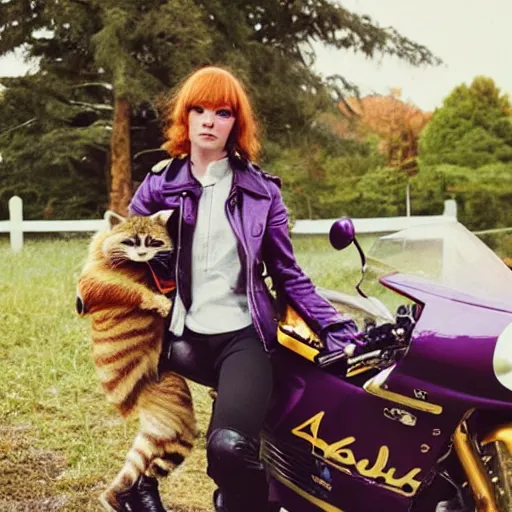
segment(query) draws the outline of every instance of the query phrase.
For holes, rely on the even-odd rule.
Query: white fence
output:
[[[442,215],[434,216],[383,217],[379,218],[359,218],[353,219],[355,230],[357,234],[388,233],[399,231],[410,227],[435,223],[457,221],[457,206],[455,200],[446,200],[444,204],[444,211]],[[292,233],[296,235],[327,234],[336,219],[323,219],[321,220],[297,220],[294,226]]]
[[[107,226],[107,219],[89,220],[28,221],[23,219],[23,205],[21,197],[15,196],[9,200],[9,213],[10,219],[6,221],[0,221],[0,233],[10,233],[10,239],[11,249],[16,252],[21,250],[23,246],[23,234],[31,232],[95,232]],[[456,221],[456,204],[454,200],[446,200],[443,215],[435,216],[420,216],[352,219],[357,233],[364,234],[394,232],[413,226],[443,222]],[[293,235],[320,234],[327,234],[335,219],[324,219],[322,220],[297,220],[292,231]]]

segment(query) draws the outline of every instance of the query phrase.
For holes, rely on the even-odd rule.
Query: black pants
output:
[[[160,371],[173,371],[191,380],[217,389],[218,396],[215,402],[208,432],[221,428],[234,429],[251,438],[258,438],[262,429],[270,398],[272,387],[272,368],[269,356],[265,351],[253,325],[239,330],[222,334],[210,335],[198,334],[186,329],[182,337],[177,339],[170,335],[165,345],[160,365]]]

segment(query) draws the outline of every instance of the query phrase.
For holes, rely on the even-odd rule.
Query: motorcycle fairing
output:
[[[428,393],[424,390],[418,388],[414,388],[418,393],[416,394],[426,397],[422,399],[403,395],[389,390],[388,377],[395,368],[394,365],[386,369],[367,381],[364,385],[364,389],[370,394],[413,409],[422,411],[437,415],[442,414],[443,407],[428,400]]]
[[[493,364],[498,338],[509,325],[512,306],[502,301],[485,300],[480,305],[476,298],[430,282],[415,276],[394,274],[381,279],[382,284],[423,305],[422,312],[414,329],[407,354],[398,362],[385,381],[386,390],[413,399],[415,389],[424,390],[428,396],[428,401],[457,412],[460,417],[468,410],[474,408],[487,408],[511,410],[512,392],[497,380]]]
[[[417,427],[410,427],[386,417],[384,411],[391,403],[372,396],[359,387],[335,375],[330,374],[283,348],[273,357],[277,369],[275,390],[263,440],[262,454],[271,475],[275,492],[288,494],[287,500],[299,500],[296,510],[309,511],[304,501],[321,500],[342,511],[372,510],[372,504],[380,503],[380,510],[398,512],[407,510],[438,457],[442,454],[450,433],[446,429],[443,436],[432,437],[432,431],[440,425],[436,417],[424,412],[414,413],[417,418]],[[309,500],[290,491],[291,486],[302,489],[309,495]],[[430,442],[430,452],[422,453],[421,448],[426,442]],[[318,505],[310,510],[332,510]],[[453,418],[454,429],[458,420]]]
[[[337,441],[330,443],[323,439],[320,430],[326,411],[321,411],[293,429],[292,434],[307,441],[311,446],[311,453],[325,464],[329,465],[347,474],[365,477],[379,483],[390,490],[413,496],[422,483],[414,478],[421,472],[421,468],[413,468],[404,475],[398,476],[394,467],[389,468],[390,452],[388,446],[381,445],[373,463],[370,458],[358,460],[356,454],[352,449],[357,438],[353,436],[343,437]]]

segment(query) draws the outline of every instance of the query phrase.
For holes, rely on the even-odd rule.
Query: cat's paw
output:
[[[163,317],[167,317],[170,311],[172,305],[172,301],[163,295],[155,295],[150,300],[141,302],[141,309],[154,310]]]

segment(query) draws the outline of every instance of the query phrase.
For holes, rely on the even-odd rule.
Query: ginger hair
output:
[[[251,103],[240,81],[225,69],[215,66],[209,66],[197,70],[187,77],[165,106],[168,128],[163,132],[167,141],[161,146],[172,156],[178,156],[190,153],[190,147],[188,117],[191,107],[196,106],[213,109],[228,106],[232,111],[235,117],[235,122],[226,147],[228,154],[237,154],[247,160],[255,160],[261,148],[258,133],[258,129]]]

